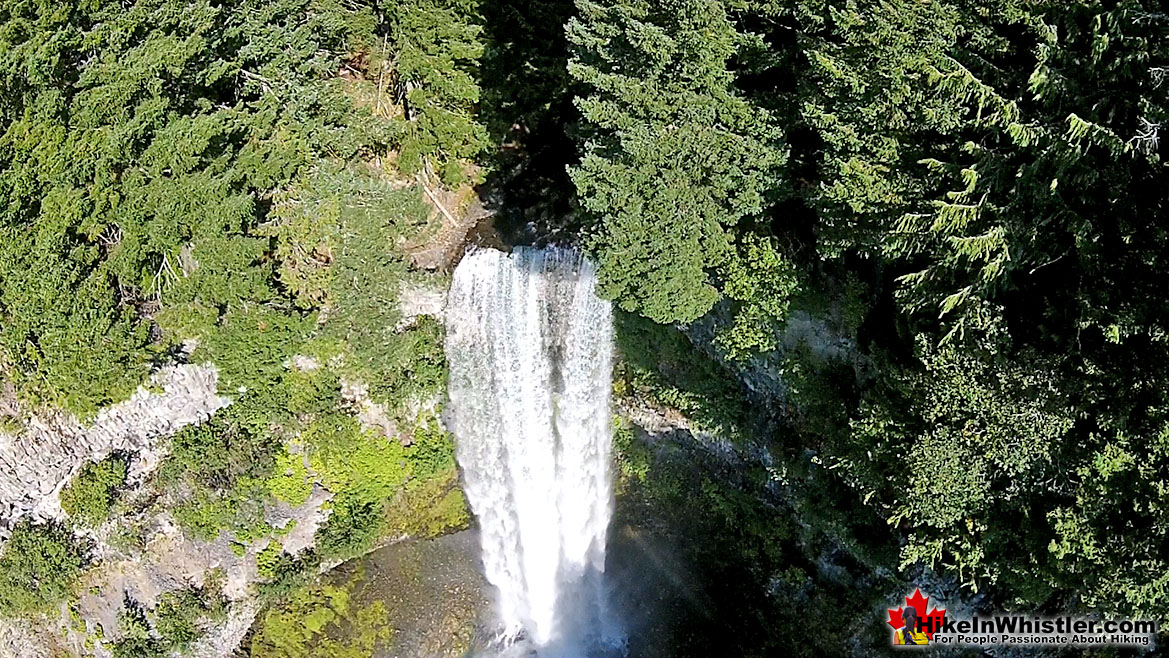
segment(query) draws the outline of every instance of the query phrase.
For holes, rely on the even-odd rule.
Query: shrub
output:
[[[279,572],[285,561],[283,557],[284,553],[282,543],[273,539],[261,552],[257,554],[257,573],[261,580],[266,581],[273,581],[279,574]]]
[[[321,563],[320,557],[315,551],[310,549],[293,556],[281,550],[265,559],[264,575],[268,580],[257,584],[257,598],[264,603],[280,600],[299,588],[304,586],[315,578]]]
[[[121,638],[110,647],[113,658],[160,658],[166,654],[166,649],[161,641],[152,635],[150,624],[142,607],[136,602],[126,599],[123,607],[118,616],[118,622]]]
[[[203,635],[203,626],[210,621],[221,621],[226,612],[226,603],[218,585],[210,579],[203,588],[189,587],[164,593],[159,597],[158,604],[150,614],[138,603],[126,597],[118,618],[120,639],[110,647],[113,658],[154,658],[186,651],[192,643]]]
[[[209,587],[199,588],[190,587],[166,593],[160,597],[159,602],[154,611],[155,628],[163,643],[172,650],[183,652],[194,641],[202,635],[201,625],[209,620],[219,620],[224,616],[226,603],[220,592],[214,591]]]
[[[298,454],[292,454],[284,451],[277,454],[274,474],[266,481],[266,488],[273,497],[295,506],[305,503],[311,495],[313,486],[302,456]]]
[[[108,519],[119,489],[125,484],[128,467],[128,458],[124,455],[114,454],[101,461],[87,464],[61,493],[61,506],[72,520],[82,525],[93,526],[99,525]]]
[[[381,536],[386,524],[386,515],[384,503],[366,499],[356,496],[349,495],[336,497],[333,502],[333,510],[325,524],[318,531],[316,536],[317,544],[322,556],[340,559],[346,559],[360,555],[370,550]]]
[[[64,526],[52,523],[35,525],[25,519],[16,525],[8,542],[0,555],[0,616],[22,616],[45,612],[67,597],[86,562],[85,549]]]

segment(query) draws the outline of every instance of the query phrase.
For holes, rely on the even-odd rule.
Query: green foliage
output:
[[[352,417],[335,415],[321,420],[306,431],[305,437],[315,449],[311,457],[314,470],[322,474],[323,484],[336,494],[332,502],[332,511],[327,522],[318,532],[317,545],[323,556],[345,558],[361,554],[370,549],[383,534],[385,522],[385,500],[405,482],[408,476],[399,441],[374,438],[364,433]]]
[[[1165,473],[1169,463],[1169,431],[1162,408],[1153,411],[1151,421],[1161,425],[1159,430],[1142,436],[1130,435],[1122,431],[1091,436],[1084,457],[1077,465],[1068,496],[1045,514],[1054,531],[1047,549],[1061,567],[1053,580],[1059,585],[1076,591],[1085,605],[1124,615],[1154,614],[1161,609],[1169,581],[1164,577],[1167,564],[1163,547],[1167,538],[1165,522],[1169,509],[1164,503]]]
[[[417,477],[409,481],[404,489],[390,503],[387,509],[384,534],[393,537],[407,536],[417,538],[431,538],[468,528],[471,524],[471,516],[465,496],[458,486],[458,472],[452,463],[446,469],[424,477]]]
[[[369,382],[376,399],[403,402],[428,399],[442,392],[445,365],[441,349],[441,327],[424,318],[406,327],[399,327],[398,292],[407,275],[407,266],[399,246],[406,240],[416,238],[427,225],[429,211],[418,188],[405,188],[370,173],[322,165],[282,199],[267,230],[277,241],[277,252],[287,254],[280,279],[298,294],[298,303],[307,308],[325,304],[327,311],[318,341],[338,345],[337,354],[345,361],[339,369],[351,379]]]
[[[370,10],[302,0],[252,0],[230,7],[151,0],[132,4],[82,4],[63,8],[8,2],[0,11],[8,29],[0,37],[6,75],[0,81],[0,207],[0,343],[22,397],[87,414],[132,392],[157,356],[181,339],[204,335],[211,345],[221,324],[230,330],[286,325],[247,305],[281,305],[265,240],[256,234],[265,210],[256,198],[291,181],[318,153],[350,158],[376,135],[329,76]],[[233,352],[248,343],[239,335],[222,339],[216,356],[245,366],[257,354]]]
[[[119,640],[112,645],[110,649],[114,658],[161,658],[166,655],[166,648],[161,640],[152,633],[152,629],[144,609],[136,602],[127,599],[123,607],[118,613],[118,623],[120,635]]]
[[[295,506],[300,505],[307,501],[312,492],[312,482],[302,456],[293,454],[284,451],[276,454],[275,463],[273,468],[274,474],[266,480],[267,489],[271,496]]]
[[[408,447],[397,437],[380,437],[365,431],[341,401],[339,375],[329,366],[305,371],[292,369],[271,372],[266,386],[248,392],[204,424],[183,429],[172,439],[172,451],[157,475],[158,485],[169,493],[175,518],[189,534],[210,542],[223,530],[232,534],[240,552],[249,543],[275,532],[264,520],[265,507],[279,500],[296,506],[307,501],[315,482],[334,493],[330,518],[319,531],[318,543],[323,556],[342,559],[366,552],[390,529],[429,536],[467,525],[465,504],[453,481],[454,459],[452,439],[427,415],[416,420],[414,429],[404,429]],[[437,351],[436,376],[441,377],[441,350]],[[377,373],[376,363],[359,372]],[[352,351],[341,349],[341,359],[350,358]],[[395,398],[402,407],[412,398]],[[263,569],[279,566],[269,559]],[[431,326],[437,346],[438,328]],[[285,446],[295,441],[296,453]],[[414,381],[412,385],[435,385]]]
[[[184,654],[193,642],[203,636],[205,628],[209,625],[221,622],[226,614],[226,600],[218,589],[218,583],[210,583],[202,588],[188,587],[163,593],[152,611],[148,611],[139,603],[127,598],[118,614],[119,639],[109,647],[115,658],[160,658],[172,653]]]
[[[288,393],[287,410],[297,416],[311,417],[329,412],[335,409],[341,404],[340,389],[340,381],[338,375],[330,369],[317,368],[310,371],[290,370],[281,381]]]
[[[264,556],[264,579],[257,584],[257,594],[260,602],[265,603],[279,601],[314,581],[320,569],[321,563],[319,555],[313,550],[304,551],[295,556],[289,554],[280,549],[271,548],[272,543],[260,554]]]
[[[418,187],[405,187],[386,162],[427,180],[437,173],[449,186],[463,181],[488,142],[477,116],[478,62],[485,48],[476,4],[439,0],[392,6],[331,0],[243,0],[233,3],[140,0],[128,3],[0,3],[0,334],[0,380],[14,385],[21,403],[62,406],[82,417],[129,396],[151,369],[173,359],[215,364],[222,392],[233,403],[209,421],[180,430],[151,484],[187,535],[208,541],[228,532],[233,551],[275,533],[264,514],[276,501],[303,505],[317,482],[334,490],[333,515],[321,534],[322,550],[331,557],[357,555],[390,531],[432,536],[467,525],[466,503],[457,487],[451,440],[429,419],[399,419],[404,437],[377,438],[362,431],[340,397],[340,379],[371,384],[371,393],[394,415],[411,415],[441,394],[445,376],[440,323],[425,318],[401,327],[397,294],[408,269],[402,247],[429,227],[431,210]],[[23,615],[43,611],[66,595],[81,566],[81,555],[63,529],[18,526],[0,562],[8,591],[0,596],[0,612]],[[183,651],[222,609],[222,601],[185,589],[164,595],[153,612],[129,604],[121,616],[122,639],[111,648],[118,657]],[[106,518],[126,471],[125,459],[89,465],[62,494],[63,507],[81,524],[98,525]],[[292,559],[273,542],[259,555],[265,599],[297,588],[320,562],[315,553]],[[382,631],[334,648],[368,652]],[[120,542],[128,549],[144,549],[136,531]],[[299,353],[313,356],[321,367],[300,369]],[[344,617],[368,622],[375,609]],[[297,449],[302,446],[314,462],[310,472]]]
[[[61,491],[61,506],[74,522],[89,526],[98,526],[109,518],[119,488],[124,485],[127,473],[128,459],[125,455],[113,454],[103,460],[86,464],[70,483]]]
[[[364,554],[374,547],[385,531],[386,515],[383,502],[354,495],[344,495],[333,499],[331,507],[331,513],[327,521],[318,531],[316,537],[316,544],[323,557],[344,560]]]
[[[444,381],[445,362],[441,350],[441,328],[434,322],[423,319],[406,328],[399,328],[398,293],[407,268],[395,246],[405,237],[414,235],[425,222],[429,212],[418,189],[392,190],[388,183],[378,183],[372,192],[357,192],[341,214],[341,244],[332,268],[329,317],[324,327],[325,336],[343,341],[353,353],[345,368],[354,378],[371,383],[376,398],[402,401],[424,399],[440,394]]]
[[[353,599],[360,575],[356,574],[349,582],[339,586],[313,583],[302,586],[265,611],[258,621],[256,631],[251,640],[249,655],[258,658],[292,658],[309,655],[367,657],[372,655],[375,646],[390,639],[392,632],[384,602],[376,601],[368,605],[354,605]]]
[[[433,168],[449,186],[465,181],[464,163],[480,154],[488,145],[486,130],[476,119],[475,112],[480,96],[477,74],[484,47],[477,0],[421,0],[393,5],[387,18],[396,57],[394,72],[397,83],[396,95],[404,111],[406,128],[399,155],[399,163],[404,172],[411,174]]]
[[[784,379],[831,467],[905,534],[904,563],[927,563],[1013,606],[1029,608],[1072,599],[1092,608],[1155,616],[1164,612],[1163,562],[1156,556],[1161,522],[1159,435],[1162,422],[1166,322],[1157,273],[1163,269],[1166,233],[1146,221],[1163,207],[1165,164],[1155,128],[1169,113],[1162,94],[1169,28],[1145,2],[1115,4],[994,2],[976,8],[957,2],[906,2],[810,3],[758,6],[781,27],[764,36],[791,48],[748,63],[749,70],[794,75],[795,93],[753,96],[790,122],[790,132],[815,136],[794,144],[791,161],[812,184],[792,189],[796,200],[814,212],[815,235],[803,238],[835,275],[870,277],[877,295],[859,327],[872,377],[860,379],[808,355],[790,355]]]
[[[155,629],[161,641],[169,650],[184,653],[192,642],[201,637],[207,625],[221,622],[226,615],[226,601],[221,592],[209,585],[202,588],[189,587],[162,594],[153,612]]]
[[[86,563],[85,549],[66,527],[54,524],[33,524],[26,520],[16,524],[0,555],[0,614],[7,616],[29,616],[48,612],[68,596]]]
[[[410,474],[410,464],[405,458],[407,453],[399,441],[376,436],[364,431],[354,417],[338,413],[334,413],[320,417],[306,428],[301,437],[310,450],[310,464],[321,477],[324,485],[334,492],[347,491],[361,492],[371,499],[384,497],[401,485]]]
[[[999,0],[978,11],[957,2],[859,2],[842,9],[802,2],[778,11],[786,27],[806,36],[798,44],[800,92],[785,105],[789,117],[817,135],[806,152],[795,155],[815,167],[816,185],[804,187],[803,200],[816,210],[823,250],[829,254],[881,255],[896,266],[905,310],[941,314],[951,330],[960,331],[981,300],[1003,301],[1010,292],[1031,300],[1026,314],[1056,331],[1069,332],[1077,321],[1123,326],[1138,316],[1146,279],[1157,267],[1166,235],[1141,220],[1162,201],[1145,193],[1164,172],[1154,127],[1167,112],[1163,96],[1156,91],[1162,80],[1164,21],[1133,19],[1146,14],[1140,2],[1112,7]],[[1091,92],[1102,87],[1124,91],[1098,103]]]
[[[617,480],[619,487],[624,487],[627,483],[633,485],[644,485],[647,481],[652,461],[652,456],[644,444],[637,441],[632,424],[620,417],[615,417],[613,421],[613,451],[619,476]]]
[[[1004,329],[992,317],[989,325],[982,325],[979,343],[933,348],[923,339],[918,342],[925,371],[911,382],[916,409],[910,426],[860,421],[857,438],[881,465],[876,486],[893,486],[886,499],[895,500],[889,523],[906,520],[912,530],[903,558],[908,564],[919,561],[950,566],[975,586],[1013,577],[1015,551],[1036,549],[1031,531],[1044,528],[1024,521],[1047,491],[1055,470],[1052,460],[1056,444],[1073,425],[1040,360],[1015,352],[1013,361],[994,362],[1011,352]],[[876,419],[888,418],[888,413],[874,409]],[[1017,524],[1003,523],[1012,517],[1019,520]]]
[[[602,290],[626,310],[639,312],[660,323],[693,321],[708,311],[719,296],[712,273],[728,264],[734,252],[729,230],[763,209],[785,157],[772,116],[737,95],[727,66],[742,39],[719,0],[690,0],[674,3],[667,9],[632,0],[581,0],[567,31],[575,52],[568,69],[584,90],[577,102],[587,127],[580,164],[571,171],[581,205],[593,223],[590,245],[599,260]]]
[[[283,547],[279,541],[273,540],[261,551],[256,555],[257,563],[257,573],[261,580],[266,581],[272,581],[278,576],[281,567],[285,561]]]
[[[678,629],[670,638],[679,654],[699,655],[728,650],[736,655],[764,656],[779,653],[798,656],[832,655],[846,644],[864,646],[868,639],[853,628],[832,628],[806,636],[794,645],[789,639],[806,627],[807,614],[830,614],[832,610],[862,610],[877,607],[891,581],[876,575],[895,565],[894,551],[871,552],[861,538],[878,545],[891,540],[888,530],[866,509],[838,504],[842,493],[797,450],[792,454],[776,452],[764,464],[741,451],[715,456],[702,449],[697,439],[665,435],[649,436],[619,422],[615,427],[614,446],[619,500],[615,524],[638,529],[638,547],[683,563],[674,573],[684,572],[702,582],[703,610],[718,610],[718,615],[710,615],[687,603],[679,607]]]
[[[323,557],[344,559],[364,553],[389,532],[434,536],[448,530],[465,527],[468,519],[462,493],[457,491],[453,444],[450,436],[441,431],[434,420],[420,419],[408,447],[396,439],[377,436],[363,430],[352,416],[334,413],[321,416],[306,428],[301,437],[309,449],[310,463],[324,486],[335,494],[329,519],[317,532],[317,545]]]
[[[146,0],[130,5],[81,4],[56,11],[47,6],[8,3],[0,8],[0,20],[13,27],[0,36],[6,74],[0,86],[0,320],[0,350],[22,398],[87,414],[129,395],[156,361],[187,339],[200,339],[193,358],[214,360],[229,388],[260,386],[280,368],[288,346],[300,341],[313,322],[299,313],[324,304],[331,250],[351,240],[386,238],[356,224],[400,223],[397,208],[414,203],[407,223],[426,219],[415,194],[391,190],[388,183],[345,171],[340,163],[395,148],[410,171],[435,166],[453,183],[484,146],[484,131],[472,115],[479,93],[473,74],[482,49],[475,9],[463,3],[424,2],[395,6],[386,15],[367,3],[296,0],[251,0],[222,7],[204,2],[189,7],[174,0]],[[382,45],[392,48],[366,61],[387,63],[377,75],[396,86],[407,116],[400,121],[356,106],[347,83],[336,77],[344,55]],[[400,267],[381,272],[362,267],[377,309]],[[352,181],[338,187],[333,179],[346,176]],[[355,258],[368,267],[367,250]],[[374,34],[380,24],[392,34]],[[338,300],[354,298],[350,288]]]
[[[410,435],[410,446],[407,453],[412,465],[411,473],[412,479],[426,479],[433,475],[450,471],[456,466],[453,436],[447,433],[436,416],[424,415],[417,420],[414,428]]]
[[[813,320],[841,330],[836,358],[809,342],[781,354],[782,406],[839,486],[828,505],[864,505],[886,519],[903,540],[903,567],[925,563],[1009,605],[1032,608],[1070,599],[1096,609],[1157,616],[1165,611],[1161,489],[1168,323],[1162,277],[1168,235],[1154,220],[1166,205],[1166,169],[1158,134],[1169,114],[1163,89],[1169,68],[1169,27],[1155,3],[928,2],[863,0],[851,3],[580,2],[569,26],[572,77],[580,83],[581,161],[572,172],[606,293],[623,307],[659,322],[691,322],[725,299],[712,316],[716,348],[735,369],[769,365],[751,357],[775,349],[791,302],[823,294]],[[730,434],[747,426],[741,387],[723,386],[726,374],[704,367],[685,337],[653,330],[619,314],[618,344],[623,356],[615,391],[679,410],[700,426]],[[644,486],[654,475],[625,432],[618,431],[626,480]],[[791,147],[780,143],[774,125],[784,124]]]
[[[197,337],[201,340],[190,358],[211,360],[220,371],[220,385],[226,390],[237,393],[270,387],[283,375],[286,360],[291,356],[296,346],[305,340],[312,325],[311,321],[265,307],[248,304],[221,317],[213,331]]]
[[[794,265],[769,242],[748,234],[727,264],[723,274],[723,291],[727,298],[736,302],[738,307],[732,325],[719,332],[714,344],[732,360],[742,360],[756,353],[773,351],[778,347],[777,340],[779,329],[786,318],[790,301],[799,286]]]
[[[644,398],[650,403],[675,409],[691,420],[700,428],[729,437],[739,436],[743,428],[750,423],[753,415],[745,398],[745,390],[733,376],[713,360],[695,352],[696,348],[682,332],[672,327],[662,326],[630,313],[617,312],[615,316],[616,346],[621,357],[615,371],[615,391],[621,395]]]
[[[263,520],[263,504],[269,491],[269,480],[284,449],[279,435],[275,433],[274,424],[282,419],[287,398],[281,387],[270,387],[246,395],[205,423],[185,428],[174,436],[170,454],[156,475],[159,484],[176,497],[173,513],[182,527],[194,536],[207,540],[214,540],[221,530],[232,531],[242,542],[261,536],[270,529]]]

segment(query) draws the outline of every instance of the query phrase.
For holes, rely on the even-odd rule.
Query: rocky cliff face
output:
[[[860,378],[867,365],[856,348],[855,341],[842,329],[838,311],[817,316],[802,310],[792,311],[777,331],[776,340],[778,347],[775,351],[754,355],[742,362],[731,361],[717,346],[715,340],[718,330],[733,322],[729,307],[725,300],[704,317],[684,328],[684,332],[696,348],[723,364],[738,377],[753,394],[767,400],[782,401],[787,397],[788,388],[783,379],[786,355],[805,348],[811,357],[822,362],[837,360],[851,363]]]
[[[218,371],[210,365],[178,364],[165,367],[153,375],[148,385],[139,388],[129,399],[102,410],[87,424],[68,414],[56,412],[31,416],[19,434],[0,433],[0,537],[20,518],[63,520],[65,516],[60,504],[60,492],[87,463],[103,459],[113,452],[123,451],[134,456],[127,481],[132,489],[143,483],[167,452],[170,436],[185,426],[205,421],[231,401],[217,394]],[[119,558],[106,541],[115,529],[112,525],[92,533],[94,555],[110,561],[114,568],[94,571],[88,577],[117,580],[117,587],[108,587],[106,591],[90,590],[77,604],[90,624],[104,623],[106,629],[116,628],[116,615],[126,594],[142,599],[183,586],[206,569],[176,569],[199,556],[210,561],[212,551],[182,539],[173,523],[161,523],[168,531],[160,531],[151,548],[160,549],[166,542],[183,544],[182,550],[159,550],[137,563]],[[74,632],[64,632],[52,619],[35,622],[0,620],[0,655],[45,656],[79,652],[83,637]],[[242,563],[225,545],[220,553]],[[68,611],[62,607],[62,619],[68,619]],[[244,604],[239,610],[254,612]],[[187,559],[174,559],[174,553]]]
[[[87,426],[64,412],[32,417],[19,435],[0,434],[0,523],[9,528],[18,519],[28,516],[39,519],[63,519],[59,497],[60,491],[85,464],[102,459],[116,450],[136,454],[129,476],[130,484],[139,482],[156,467],[165,451],[163,440],[184,426],[204,421],[231,401],[217,394],[217,371],[209,365],[182,364],[165,367],[152,376],[150,385],[142,387],[128,400],[103,410]]]

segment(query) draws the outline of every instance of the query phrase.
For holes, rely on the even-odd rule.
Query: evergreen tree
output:
[[[483,54],[482,31],[477,2],[473,0],[422,0],[418,2],[396,3],[388,11],[389,33],[393,40],[392,74],[396,80],[396,94],[405,114],[406,133],[400,153],[400,164],[407,174],[434,168],[449,185],[463,181],[465,164],[486,149],[487,141],[486,129],[476,119],[475,112],[481,95],[477,77],[479,61]]]
[[[731,229],[763,209],[783,161],[779,132],[768,115],[735,94],[727,64],[742,39],[718,0],[679,0],[667,2],[637,0],[581,1],[567,31],[575,52],[568,71],[587,91],[576,101],[586,123],[581,162],[571,172],[583,210],[591,220],[589,243],[599,259],[602,290],[626,310],[635,310],[658,322],[690,322],[706,313],[718,298],[717,271],[731,260],[734,250]]]
[[[972,587],[991,587],[1003,601],[1028,607],[1069,599],[1101,610],[1163,615],[1165,535],[1159,531],[1166,511],[1154,483],[1162,477],[1166,368],[1166,295],[1160,282],[1169,245],[1160,222],[1169,192],[1158,132],[1166,114],[1164,82],[1169,22],[1153,3],[1001,2],[860,2],[841,8],[809,2],[770,11],[772,29],[798,31],[797,92],[786,108],[815,139],[801,140],[792,161],[816,164],[814,185],[803,187],[804,201],[818,213],[818,251],[845,269],[860,261],[894,282],[899,302],[893,319],[874,306],[869,323],[897,327],[901,333],[872,344],[880,375],[858,392],[850,423],[824,439],[856,484],[907,531],[906,565],[922,562],[960,574]]]

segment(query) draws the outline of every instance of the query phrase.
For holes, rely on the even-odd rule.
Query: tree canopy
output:
[[[378,3],[359,0],[179,0],[87,1],[0,0],[0,394],[30,409],[63,408],[83,417],[129,396],[155,367],[176,360],[212,361],[234,405],[211,422],[181,431],[158,478],[188,533],[248,540],[267,532],[257,500],[304,500],[309,465],[337,494],[321,547],[326,557],[357,555],[390,528],[446,528],[465,518],[442,433],[419,420],[417,445],[378,444],[345,409],[342,378],[368,382],[370,395],[404,418],[443,388],[442,328],[430,320],[403,321],[395,305],[402,283],[416,276],[402,250],[427,228],[433,189],[481,199],[501,214],[515,204],[547,207],[534,241],[576,241],[597,260],[602,293],[618,306],[621,385],[776,460],[724,480],[810,492],[795,524],[704,477],[694,500],[680,479],[652,472],[655,456],[622,454],[619,462],[642,482],[666,482],[668,500],[718,517],[704,525],[732,536],[763,601],[779,590],[803,593],[795,545],[833,536],[837,550],[874,574],[889,573],[874,554],[897,551],[892,569],[950,577],[1000,607],[1165,617],[1169,612],[1169,308],[1169,173],[1160,134],[1169,119],[1169,15],[1152,0],[538,0],[491,4],[460,0]],[[18,526],[0,560],[4,578],[38,582],[4,605],[21,614],[56,603],[69,587],[44,570],[75,576],[84,559],[58,526]],[[111,512],[125,469],[111,463],[83,471],[64,499],[78,520],[97,525]],[[291,587],[282,576],[306,565],[269,554],[270,590]],[[404,490],[441,502],[431,518],[397,495]],[[329,366],[303,372],[289,364],[296,354]],[[287,445],[295,436],[308,461],[297,461]]]
[[[757,359],[780,347],[784,323],[796,309],[835,323],[852,356],[785,349],[787,394],[810,441],[862,500],[903,532],[902,566],[928,565],[1010,605],[1033,607],[1061,602],[1129,614],[1164,615],[1167,540],[1161,482],[1165,466],[1167,292],[1162,281],[1168,252],[1164,224],[1169,181],[1160,134],[1168,115],[1169,19],[1154,2],[894,1],[747,3],[630,0],[579,3],[568,28],[580,118],[580,163],[571,170],[589,244],[599,260],[605,291],[622,307],[662,323],[688,325],[701,318],[716,325],[715,347],[732,362]]]

